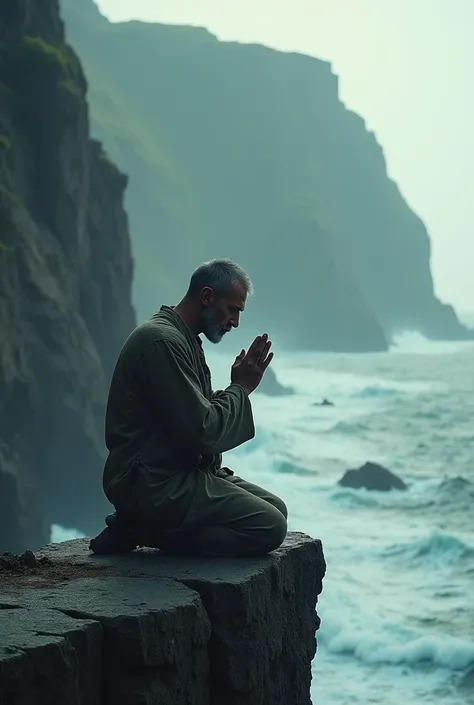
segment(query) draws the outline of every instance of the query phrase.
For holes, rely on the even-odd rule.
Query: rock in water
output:
[[[348,470],[338,483],[340,485],[357,489],[363,487],[370,490],[387,491],[394,489],[403,490],[407,489],[406,483],[393,473],[385,468],[375,463],[368,462],[358,469],[354,469]]]
[[[323,402],[316,402],[312,405],[314,406],[319,407],[331,407],[335,404],[326,398],[325,398],[321,401]]]
[[[281,396],[294,394],[294,389],[290,387],[286,387],[280,384],[274,371],[269,367],[266,371],[261,383],[258,388],[258,392],[270,396]]]

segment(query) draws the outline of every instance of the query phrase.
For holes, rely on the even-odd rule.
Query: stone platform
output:
[[[320,624],[315,609],[325,570],[321,543],[299,533],[290,533],[282,547],[265,558],[231,560],[171,558],[152,550],[140,550],[126,556],[98,557],[89,553],[86,539],[50,545],[36,554],[39,569],[16,575],[0,573],[0,705],[310,705],[311,662],[316,652],[316,631]]]

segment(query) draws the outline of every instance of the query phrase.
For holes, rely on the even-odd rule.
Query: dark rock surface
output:
[[[315,632],[320,623],[314,608],[322,588],[325,565],[321,544],[304,535],[292,533],[279,550],[262,559],[221,560],[169,558],[156,551],[144,549],[122,557],[101,557],[89,555],[86,541],[74,541],[48,546],[36,556],[78,567],[87,565],[109,569],[107,576],[65,581],[48,587],[38,580],[13,584],[0,582],[0,705],[31,705],[31,674],[25,678],[21,675],[41,667],[41,648],[63,655],[58,664],[60,682],[53,682],[47,677],[39,683],[34,703],[64,705],[224,705],[310,705],[311,662],[316,650]],[[97,696],[97,667],[101,663],[103,683],[102,700]],[[40,627],[57,615],[54,629]],[[91,679],[85,683],[81,674],[91,668]],[[14,622],[15,613],[21,626],[21,640]],[[70,690],[61,690],[63,680],[70,680]],[[38,632],[43,634],[38,647]]]
[[[358,469],[348,470],[337,484],[347,487],[357,488],[365,488],[370,490],[387,491],[394,489],[404,490],[408,487],[403,480],[387,469],[375,463],[368,462]]]
[[[141,578],[132,579],[115,576],[101,579],[88,579],[75,581],[45,589],[36,588],[23,592],[20,603],[32,609],[40,601],[43,606],[78,619],[89,619],[99,623],[102,629],[102,650],[105,702],[134,704],[142,701],[175,703],[179,705],[195,705],[208,702],[208,682],[209,660],[207,650],[211,629],[208,617],[197,593],[174,581],[165,578],[158,581]]]
[[[38,560],[33,552],[29,550],[20,555],[16,555],[8,552],[0,555],[0,575],[3,573],[18,574],[25,574],[36,573],[39,569],[45,565],[51,565],[51,562],[48,558],[44,557]]]
[[[55,609],[49,609],[37,602],[29,608],[18,608],[17,600],[12,600],[12,607],[0,596],[0,663],[0,705],[45,705],[50,703],[60,705],[99,705],[101,684],[102,629],[99,622],[85,619],[74,619]]]
[[[326,398],[325,398],[320,402],[316,402],[312,405],[314,406],[317,407],[333,407],[334,405],[335,404]]]
[[[294,394],[294,389],[283,385],[278,380],[276,374],[270,366],[266,371],[261,383],[258,388],[258,393],[260,393],[269,396],[285,396]]]
[[[98,142],[90,140],[85,78],[74,52],[66,45],[57,0],[12,0],[0,4],[0,549],[18,552],[47,543],[52,522],[91,533],[98,529],[107,505],[100,492],[103,455],[103,417],[109,377],[120,345],[136,323],[131,303],[132,264],[127,219],[122,203],[127,180],[105,156]]]

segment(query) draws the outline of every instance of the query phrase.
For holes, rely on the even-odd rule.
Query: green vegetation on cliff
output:
[[[261,46],[220,42],[204,29],[139,23],[111,24],[99,13],[92,0],[62,0],[68,35],[83,59],[89,82],[93,130],[131,178],[127,203],[131,221],[136,268],[134,296],[140,319],[151,313],[161,302],[173,303],[182,292],[191,268],[204,259],[216,256],[233,256],[253,274],[257,295],[245,317],[254,331],[264,326],[286,347],[358,351],[384,349],[391,334],[405,327],[415,328],[432,337],[462,337],[465,333],[452,310],[436,301],[430,269],[430,247],[427,232],[387,175],[383,152],[361,118],[346,109],[339,99],[337,79],[328,63],[305,56],[279,53]]]
[[[104,451],[102,426],[109,379],[121,344],[136,322],[131,303],[132,263],[127,219],[122,202],[127,178],[103,158],[102,146],[90,139],[85,80],[78,59],[65,42],[56,0],[14,0],[0,3],[0,499],[0,552],[32,549],[49,541],[51,523],[95,534],[103,520],[106,503],[99,490]]]
[[[63,44],[52,44],[39,37],[24,36],[15,46],[13,50],[3,47],[3,60],[1,64],[1,79],[14,94],[27,95],[31,93],[36,94],[46,86],[52,86],[56,85],[67,90],[72,93],[79,95],[77,83],[79,68],[77,60],[69,48]]]

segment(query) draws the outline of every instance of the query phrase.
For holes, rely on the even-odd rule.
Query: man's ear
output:
[[[215,294],[214,290],[210,287],[205,286],[201,291],[200,298],[201,303],[205,308],[212,304],[215,298]]]

